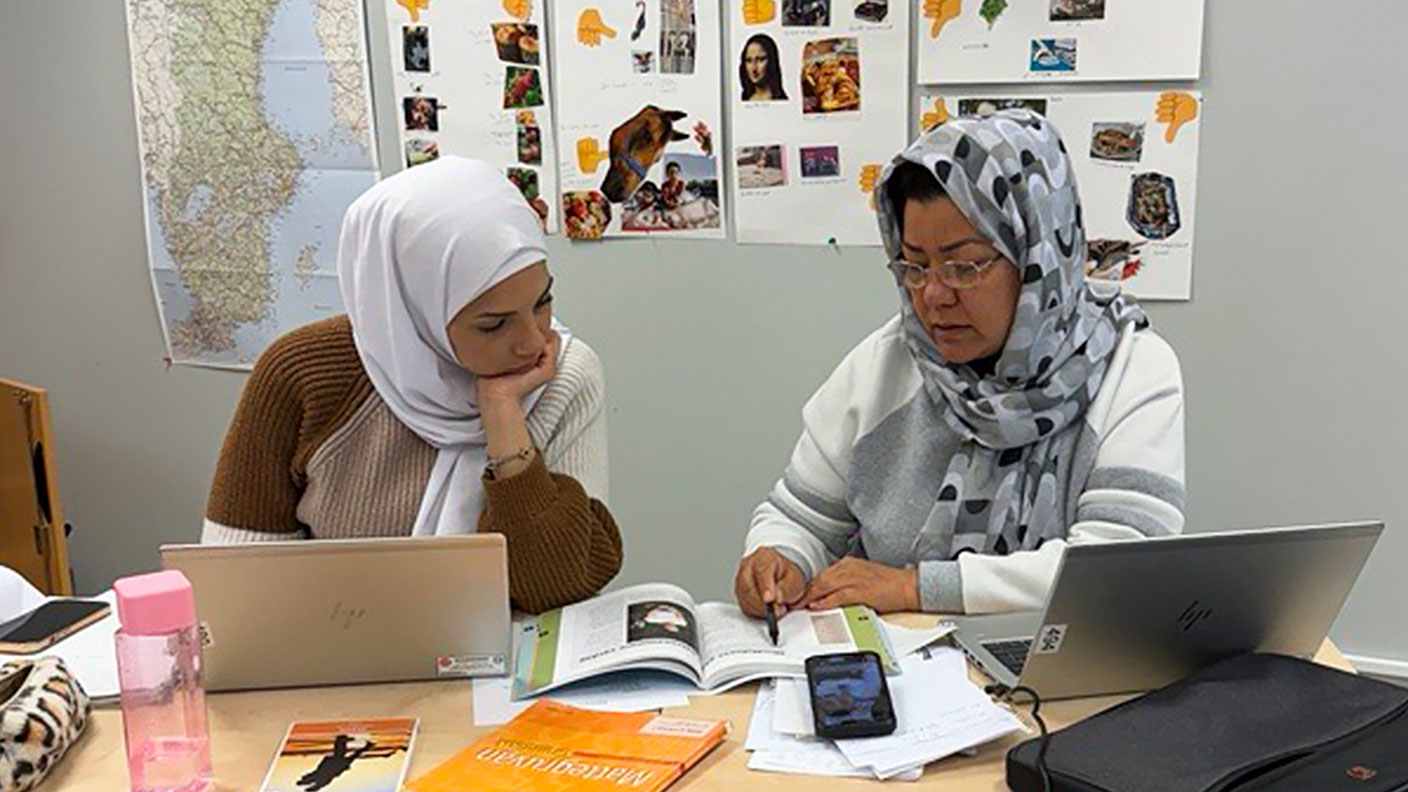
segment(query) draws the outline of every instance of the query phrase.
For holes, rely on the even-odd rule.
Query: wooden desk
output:
[[[220,791],[257,791],[290,721],[383,716],[419,716],[420,727],[409,777],[416,778],[494,727],[472,726],[470,684],[464,680],[218,694],[208,697],[215,771]],[[673,715],[730,719],[734,728],[730,738],[671,789],[705,792],[876,788],[874,781],[752,772],[746,768],[748,754],[743,749],[757,685],[748,685],[719,696],[693,698],[689,707],[667,710]],[[87,734],[40,789],[80,792],[111,792],[128,789],[120,713],[115,710],[96,710]],[[999,792],[1005,789],[1003,761],[1006,750],[1022,738],[1013,737],[983,747],[975,757],[953,757],[929,765],[922,780],[903,789],[942,789],[948,792]],[[1124,696],[1050,702],[1041,709],[1050,728],[1060,728],[1121,701]],[[1323,664],[1351,671],[1351,666],[1328,639],[1315,658]],[[895,621],[911,626],[930,624],[934,618],[905,615]]]

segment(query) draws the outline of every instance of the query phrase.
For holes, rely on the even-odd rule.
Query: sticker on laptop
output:
[[[1032,649],[1033,654],[1055,654],[1059,652],[1068,630],[1068,624],[1050,624],[1043,626],[1038,633]]]
[[[467,654],[469,655],[439,656],[436,662],[436,676],[447,677],[464,677],[497,675],[505,672],[505,658],[503,654]]]

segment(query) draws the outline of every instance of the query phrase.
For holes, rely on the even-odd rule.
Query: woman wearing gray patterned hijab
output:
[[[987,118],[957,118],[923,135],[891,163],[877,188],[880,229],[901,300],[901,312],[853,350],[803,410],[805,429],[784,476],[756,512],[735,589],[744,611],[760,615],[766,603],[820,609],[861,602],[881,610],[984,612],[1040,608],[1064,544],[1172,534],[1183,529],[1183,383],[1174,351],[1148,328],[1144,312],[1113,285],[1085,281],[1086,239],[1073,171],[1055,127],[1029,110],[1006,110]]]

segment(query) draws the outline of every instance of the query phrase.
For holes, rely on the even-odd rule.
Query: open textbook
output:
[[[805,676],[805,659],[811,655],[864,650],[876,651],[887,670],[898,671],[896,656],[876,615],[868,607],[854,606],[825,611],[793,611],[778,620],[779,645],[772,645],[764,620],[746,617],[736,605],[716,602],[697,604],[685,590],[669,584],[642,584],[551,611],[520,625],[513,688],[514,699],[535,695],[587,678],[623,670],[653,669],[679,674],[706,692],[715,693],[758,678]]]

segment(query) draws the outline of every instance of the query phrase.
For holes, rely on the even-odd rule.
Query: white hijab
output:
[[[349,207],[342,226],[338,255],[340,288],[362,362],[377,393],[399,420],[438,451],[412,531],[415,536],[466,534],[476,531],[483,494],[481,479],[487,460],[486,441],[476,400],[476,377],[458,365],[446,330],[449,323],[464,306],[511,275],[546,259],[546,247],[537,215],[499,169],[481,161],[458,157],[444,157],[389,177],[368,190]],[[566,328],[556,324],[565,354],[570,336]],[[538,400],[542,387],[525,399],[525,412]]]

